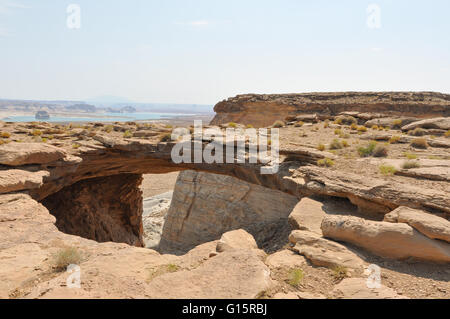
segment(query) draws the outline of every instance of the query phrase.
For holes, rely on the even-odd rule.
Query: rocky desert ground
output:
[[[279,170],[273,175],[260,175],[261,163],[174,163],[170,152],[181,141],[171,138],[176,126],[159,123],[133,123],[58,125],[40,122],[26,123],[0,122],[0,298],[277,298],[300,299],[335,298],[450,298],[450,95],[429,92],[349,93],[245,95],[219,102],[215,109],[217,115],[207,127],[219,130],[269,127],[279,129]],[[66,270],[69,265],[79,266],[80,287],[70,285],[74,273]],[[205,137],[200,143],[205,148],[212,140]],[[269,133],[268,148],[274,144]],[[246,147],[250,149],[252,141],[245,140]],[[192,127],[186,127],[195,136]]]

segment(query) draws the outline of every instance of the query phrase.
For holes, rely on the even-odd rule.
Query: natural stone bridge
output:
[[[80,147],[76,149],[65,149],[43,144],[31,144],[11,143],[5,146],[2,163],[8,165],[14,164],[16,169],[29,174],[21,185],[12,190],[28,192],[35,200],[42,202],[57,219],[57,226],[62,231],[102,242],[107,241],[123,242],[142,247],[142,196],[139,188],[142,174],[165,173],[189,169],[228,175],[259,185],[291,194],[299,198],[312,195],[334,196],[347,198],[365,213],[380,214],[380,220],[383,215],[400,206],[426,209],[446,215],[450,212],[448,205],[448,194],[437,190],[426,190],[377,179],[367,179],[354,173],[333,171],[313,165],[320,159],[326,157],[334,158],[333,154],[305,147],[282,144],[280,150],[280,167],[278,173],[271,175],[260,175],[261,164],[240,163],[228,164],[206,163],[174,164],[171,159],[171,150],[176,143],[137,139],[127,139],[98,134],[94,138],[79,142]],[[37,176],[41,181],[30,183],[26,179],[36,179]],[[10,172],[9,166],[3,166],[3,173]],[[8,184],[3,192],[7,194]]]

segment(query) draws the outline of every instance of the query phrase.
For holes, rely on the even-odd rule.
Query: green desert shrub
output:
[[[334,267],[332,270],[334,279],[339,282],[347,277],[348,277],[348,269],[344,266],[339,266],[341,265]]]
[[[289,278],[288,282],[291,286],[298,287],[303,280],[304,278],[304,273],[302,269],[298,268],[290,270],[289,274]]]
[[[395,144],[399,142],[401,138],[400,136],[396,135],[394,136],[392,136],[389,141],[390,144]]]
[[[317,147],[318,150],[320,151],[324,151],[326,147],[325,146],[324,144],[320,143]]]
[[[134,135],[128,130],[124,132],[123,137],[126,138],[130,138]]]
[[[167,134],[163,134],[160,138],[160,142],[167,142],[171,141],[171,134],[169,133],[165,133]]]
[[[108,133],[112,132],[113,130],[113,125],[107,125],[103,128],[103,132],[104,131]]]
[[[274,128],[281,128],[285,126],[285,123],[283,121],[279,120],[277,120],[277,122],[276,120],[272,126]]]
[[[359,147],[357,150],[361,158],[362,157],[367,157],[372,156],[373,153],[377,145],[378,144],[374,141],[371,141],[369,144],[364,147]]]
[[[357,129],[358,132],[362,133],[363,132],[367,132],[367,128],[364,126],[359,126]]]
[[[396,172],[397,171],[395,167],[391,165],[381,165],[379,168],[381,174],[386,175],[394,175]]]
[[[392,124],[392,128],[396,129],[400,129],[402,126],[402,121],[401,119],[397,119],[393,121]]]
[[[32,136],[40,136],[42,135],[42,131],[41,131],[38,129],[34,129],[31,133]]]
[[[334,161],[328,158],[323,158],[325,159],[321,159],[317,161],[317,165],[321,167],[332,167],[334,165]]]
[[[331,143],[329,147],[331,150],[342,149],[343,147],[342,143],[337,139],[334,139]]]
[[[163,275],[167,273],[173,273],[178,271],[181,269],[180,266],[179,266],[175,264],[168,264],[164,265],[161,265],[154,268],[150,269],[149,275],[147,279],[148,282],[159,276]]]
[[[384,145],[377,144],[373,152],[372,156],[377,157],[387,157],[388,153],[388,148]]]
[[[69,248],[64,248],[59,250],[53,257],[54,261],[54,268],[58,271],[65,271],[70,264],[79,264],[82,260],[82,256],[80,252],[76,248],[72,247],[67,247]]]
[[[403,162],[402,167],[403,169],[407,169],[418,168],[420,167],[420,165],[419,161],[408,160],[408,161]]]
[[[406,152],[403,154],[407,159],[411,160],[413,159],[417,159],[417,155],[412,153]]]
[[[338,116],[335,120],[335,124],[344,125],[349,125],[356,124],[357,122],[356,118],[355,118],[352,116],[344,115],[340,115],[342,116]]]
[[[420,128],[415,128],[417,129],[411,130],[407,133],[412,136],[422,136],[426,135],[426,131],[424,129]]]

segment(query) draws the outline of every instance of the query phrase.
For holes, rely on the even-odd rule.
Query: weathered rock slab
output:
[[[239,230],[231,231],[224,234],[222,236],[218,242],[216,248],[216,252],[222,252],[231,250],[244,249],[256,249],[258,248],[257,244],[252,235],[251,235],[244,230],[240,229]]]
[[[43,183],[43,178],[49,176],[49,172],[45,171],[31,172],[22,170],[14,169],[0,171],[0,194],[33,189],[39,188]]]
[[[402,127],[402,131],[407,131],[412,130],[416,128],[435,129],[450,130],[450,117],[438,117],[440,118],[436,118],[426,119],[414,122],[411,123]]]
[[[43,143],[23,143],[11,142],[11,143],[0,145],[0,164],[11,166],[20,166],[30,164],[43,164],[53,162],[63,158],[66,156],[66,152],[58,147]]]
[[[259,294],[273,286],[270,277],[270,271],[266,265],[262,262],[260,255],[256,250],[234,250],[224,252],[206,261],[197,268],[190,271],[183,270],[173,273],[165,274],[153,279],[149,284],[145,293],[149,298],[184,298],[189,297],[189,299],[211,299],[222,298],[245,299],[256,298]]]
[[[379,256],[403,260],[403,259],[414,258],[428,261],[446,263],[450,262],[450,245],[442,241],[433,240],[425,236],[407,224],[401,223],[376,222],[355,217],[337,216],[326,216],[322,223],[322,232],[325,237],[340,241],[348,242],[363,248]]]
[[[432,239],[439,239],[450,243],[450,222],[446,219],[421,210],[412,209],[407,207],[400,207],[385,216],[385,221],[403,223],[405,223],[411,226],[426,236]]]
[[[334,297],[340,299],[404,299],[405,297],[399,295],[392,289],[383,285],[379,288],[369,288],[367,285],[366,279],[360,278],[347,278],[342,281],[334,288],[333,293]]]
[[[328,240],[315,233],[306,231],[296,230],[291,233],[289,238],[290,242],[295,245],[293,249],[302,255],[303,255],[315,265],[325,267],[332,268],[340,266],[356,269],[361,269],[364,265],[364,261],[357,255],[343,245],[330,240]]]

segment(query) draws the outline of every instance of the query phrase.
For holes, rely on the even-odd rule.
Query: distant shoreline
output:
[[[40,119],[35,119],[35,112],[11,111],[0,111],[0,121],[9,122],[42,122],[63,123],[78,122],[76,123],[99,122],[127,122],[131,121],[136,122],[155,121],[159,120],[168,121],[173,120],[177,121],[189,118],[198,118],[211,117],[215,114],[199,114],[189,113],[153,112],[114,113],[110,113],[106,112],[102,113],[87,113],[65,112],[50,112],[50,119],[38,120]]]

